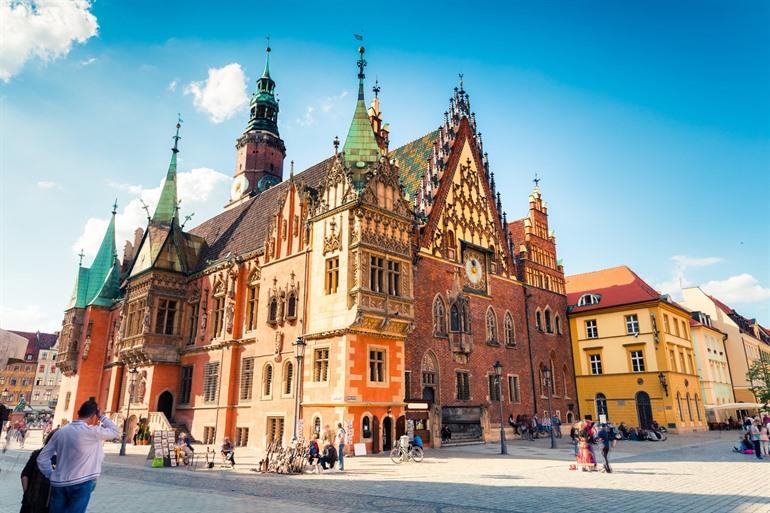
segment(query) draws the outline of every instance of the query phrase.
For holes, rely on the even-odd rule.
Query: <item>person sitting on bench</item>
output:
[[[221,452],[224,462],[232,467],[236,466],[235,465],[234,456],[234,447],[229,437],[225,437],[223,443],[221,447]]]

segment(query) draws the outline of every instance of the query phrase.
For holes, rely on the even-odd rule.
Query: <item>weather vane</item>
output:
[[[378,94],[381,90],[381,88],[378,83],[378,79],[376,77],[374,86],[372,89],[375,95],[375,97],[378,97]]]
[[[463,83],[464,73],[460,73],[458,74],[460,81],[460,90],[463,90]]]
[[[78,253],[79,261],[79,266],[82,266],[82,262],[85,255],[83,250],[82,248],[79,254]]]
[[[118,205],[118,203],[117,196],[113,205],[112,215],[113,213],[113,215],[117,213]]]
[[[145,210],[148,223],[151,221],[151,216],[149,211],[149,207],[140,197],[140,202],[142,206],[142,209]]]
[[[271,37],[269,33],[266,37],[267,47],[266,46],[266,51],[269,52],[271,51],[270,43]]]
[[[181,228],[185,228],[184,227],[189,220],[191,220],[194,215],[194,212],[191,213],[185,216],[183,224],[182,223]]]
[[[536,187],[539,187],[539,182],[540,184],[541,179],[539,178],[537,173],[535,173],[535,178],[534,176],[533,182],[534,182]]]

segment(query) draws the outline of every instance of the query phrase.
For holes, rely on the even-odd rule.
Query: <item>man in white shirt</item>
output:
[[[51,483],[51,494],[49,513],[85,513],[90,497],[100,473],[103,457],[102,445],[104,441],[117,438],[119,434],[117,426],[105,416],[102,416],[96,401],[90,400],[82,404],[78,411],[78,419],[59,429],[40,453],[37,459],[37,465],[41,472]],[[56,456],[57,465],[55,470],[51,467],[52,456]]]

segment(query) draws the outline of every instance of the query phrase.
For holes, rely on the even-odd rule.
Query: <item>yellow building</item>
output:
[[[578,399],[583,417],[648,428],[654,421],[674,432],[702,431],[707,429],[706,420],[690,334],[690,312],[661,295],[627,267],[623,266],[567,277],[566,284]]]
[[[710,316],[699,311],[693,313],[693,317],[690,321],[691,334],[702,392],[702,396],[705,404],[708,420],[712,422],[724,422],[732,413],[728,411],[722,411],[722,406],[735,403],[729,367],[729,362],[725,346],[727,335],[714,327]]]

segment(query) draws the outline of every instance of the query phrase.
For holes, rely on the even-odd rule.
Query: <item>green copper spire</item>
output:
[[[268,35],[267,39],[266,56],[266,60],[262,78],[266,78],[269,79],[270,77],[269,65],[270,63],[270,56],[271,48],[269,44],[270,37]]]
[[[363,168],[369,163],[374,163],[379,159],[381,152],[369,119],[364,96],[364,68],[366,64],[364,57],[365,50],[362,45],[359,49],[360,57],[357,63],[359,68],[358,78],[359,84],[358,97],[353,118],[343,149],[346,163],[359,168]]]
[[[115,218],[117,210],[117,200],[113,207],[111,219],[91,267],[87,268],[82,266],[82,251],[75,285],[67,308],[84,308],[89,305],[110,306],[119,293],[119,282],[120,268],[115,243]]]
[[[174,137],[174,146],[172,149],[172,154],[165,181],[162,190],[161,195],[151,222],[155,224],[171,224],[177,216],[177,164],[178,142],[180,138],[179,133],[182,121],[180,117],[176,126],[176,133]]]
[[[279,110],[278,102],[275,96],[275,88],[276,84],[270,75],[270,57],[271,49],[268,45],[266,49],[266,57],[265,66],[262,77],[257,80],[256,85],[257,87],[250,101],[250,117],[245,131],[261,130],[269,132],[277,136],[279,134],[277,124],[277,118]]]

